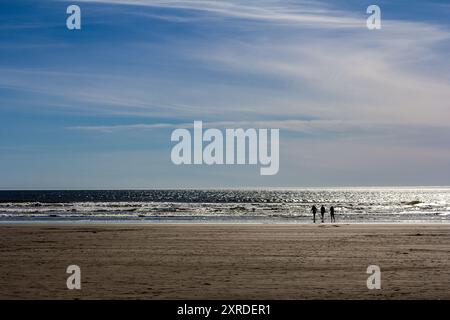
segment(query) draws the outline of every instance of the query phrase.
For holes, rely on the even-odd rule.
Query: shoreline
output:
[[[5,299],[263,299],[450,299],[448,287],[450,280],[450,224],[197,224],[171,224],[20,224],[0,225],[0,298]],[[73,264],[81,266],[82,290],[68,290],[66,286],[66,267]],[[368,290],[366,284],[368,275],[366,271],[369,265],[379,265],[381,270],[381,290]]]

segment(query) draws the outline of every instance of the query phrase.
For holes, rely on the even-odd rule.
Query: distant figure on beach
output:
[[[323,224],[324,220],[324,215],[326,211],[325,207],[322,205],[321,208],[321,221]]]
[[[330,209],[331,223],[335,222],[335,216],[334,214],[335,210],[333,206],[331,206]]]
[[[316,221],[316,217],[317,209],[315,205],[313,205],[311,209],[311,210],[313,214],[313,223],[317,222]]]

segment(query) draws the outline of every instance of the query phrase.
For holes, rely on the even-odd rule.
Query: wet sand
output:
[[[298,225],[166,224],[130,225],[126,224],[70,225],[27,225],[0,225],[0,298],[5,299],[255,299],[450,299],[450,225]],[[68,290],[66,286],[66,267],[74,264],[81,267],[81,290]],[[381,290],[369,290],[366,285],[368,265],[378,265],[381,269]]]

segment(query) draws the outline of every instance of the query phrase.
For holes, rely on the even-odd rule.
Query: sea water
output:
[[[337,223],[450,223],[450,187],[416,187],[414,188],[338,188],[231,190],[120,190],[38,191],[0,191],[0,222],[135,222],[139,223],[152,222],[228,222],[249,223],[253,222],[274,223],[308,223],[312,221],[311,207],[314,203],[319,209],[322,204],[326,207],[325,222],[329,222],[329,207],[334,206]]]

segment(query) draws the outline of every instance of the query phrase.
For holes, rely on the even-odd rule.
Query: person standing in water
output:
[[[316,217],[317,209],[315,205],[313,205],[311,209],[311,211],[313,215],[313,223],[317,222],[316,221]]]
[[[325,207],[322,205],[321,208],[321,221],[323,224],[324,220],[324,215],[326,211]]]
[[[331,223],[335,222],[335,216],[334,214],[335,210],[333,206],[332,207],[331,205],[330,210]]]

